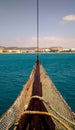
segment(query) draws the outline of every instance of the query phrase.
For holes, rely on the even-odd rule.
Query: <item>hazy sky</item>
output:
[[[46,47],[57,46],[61,46],[67,48],[74,47],[75,49],[75,0],[39,0],[39,23],[40,47]],[[36,46],[36,6],[36,1],[38,0],[0,0],[0,46],[8,46],[27,47],[32,47]]]

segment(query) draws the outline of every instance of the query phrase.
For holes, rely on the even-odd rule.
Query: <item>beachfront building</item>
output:
[[[52,52],[62,52],[63,51],[63,47],[51,47],[50,50]]]
[[[71,52],[75,52],[75,48],[71,48]]]
[[[4,52],[3,51],[3,48],[0,48],[0,53]]]

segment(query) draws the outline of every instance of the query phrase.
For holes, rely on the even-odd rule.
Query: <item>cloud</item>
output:
[[[63,17],[62,20],[65,21],[75,21],[75,15],[71,14],[73,15],[68,15]]]
[[[74,47],[75,49],[75,37],[63,37],[51,36],[47,36],[45,37],[40,37],[39,40],[39,47],[45,47],[60,46],[66,48],[70,48]],[[1,42],[2,44],[2,46],[8,46],[12,47],[10,46],[19,47],[36,47],[37,46],[36,37],[32,37],[30,38],[24,38],[26,39],[19,38],[7,40]]]
[[[61,24],[65,24],[69,22],[74,22],[75,20],[75,15],[73,14],[69,15],[67,15],[63,17],[62,18],[59,23]]]

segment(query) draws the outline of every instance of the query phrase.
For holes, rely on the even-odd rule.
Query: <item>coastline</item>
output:
[[[75,52],[39,52],[38,54],[65,54],[63,53],[70,54],[73,53],[71,54],[75,53]],[[3,52],[1,53],[0,54],[3,54],[37,54],[37,53],[38,52],[34,52],[32,53],[32,52],[20,53],[6,53],[8,52],[4,53]]]

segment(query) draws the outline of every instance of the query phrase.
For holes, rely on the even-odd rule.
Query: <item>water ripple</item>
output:
[[[22,54],[16,55],[18,54],[13,55],[9,54],[1,55],[0,53],[0,115],[1,115],[6,111],[16,98],[19,94],[23,87],[23,86],[26,82],[29,76],[34,64],[35,64],[35,59],[36,55],[35,54],[27,55]],[[49,76],[50,76],[57,88],[63,96],[70,106],[75,113],[75,59],[75,55],[74,53],[72,54],[41,54],[40,57],[41,61]]]

